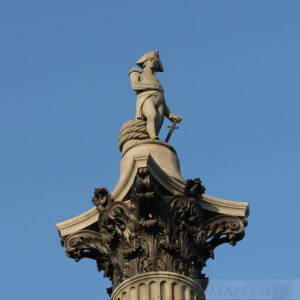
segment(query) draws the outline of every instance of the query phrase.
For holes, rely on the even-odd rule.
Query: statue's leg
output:
[[[151,98],[148,98],[144,103],[142,108],[142,112],[145,117],[147,121],[147,126],[146,124],[148,134],[151,139],[158,139],[158,132],[156,132],[155,124],[156,122],[156,116],[157,114],[155,106]]]
[[[158,135],[158,133],[159,133],[163,123],[164,117],[164,106],[163,104],[159,104],[159,105],[156,109],[157,115],[156,113],[155,125],[155,129]]]

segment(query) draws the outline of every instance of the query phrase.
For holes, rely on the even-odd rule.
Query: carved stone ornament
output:
[[[105,188],[95,189],[93,202],[99,212],[98,229],[79,231],[68,236],[64,241],[64,245],[67,255],[77,261],[85,257],[95,259],[99,270],[104,272],[104,276],[111,279],[113,287],[108,290],[109,293],[123,281],[138,274],[157,271],[166,271],[181,274],[201,282],[204,291],[208,281],[202,271],[208,258],[214,258],[214,248],[223,243],[229,243],[233,245],[244,236],[244,228],[247,223],[246,219],[233,216],[209,213],[201,208],[201,197],[205,190],[199,178],[191,180],[187,180],[183,193],[172,195],[167,191],[152,177],[147,168],[139,168],[130,192],[130,199],[124,202],[120,201],[114,201],[109,193]]]

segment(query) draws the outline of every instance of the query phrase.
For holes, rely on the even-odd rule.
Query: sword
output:
[[[165,142],[168,142],[174,130],[179,128],[180,127],[176,127],[177,121],[175,120],[172,125],[168,126],[169,129],[170,127],[170,129],[167,136],[165,140]]]

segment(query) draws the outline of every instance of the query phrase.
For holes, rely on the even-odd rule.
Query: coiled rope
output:
[[[149,136],[147,132],[146,125],[146,121],[142,120],[130,120],[126,122],[125,122],[122,127],[120,132],[119,139],[119,148],[121,152],[125,143],[130,140],[135,139],[141,140],[145,139],[149,139]]]

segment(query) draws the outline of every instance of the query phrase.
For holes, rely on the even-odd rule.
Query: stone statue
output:
[[[164,94],[164,89],[154,74],[157,72],[164,72],[160,59],[158,50],[155,51],[151,51],[142,56],[137,62],[137,65],[144,69],[142,70],[135,67],[129,71],[132,89],[137,93],[136,114],[136,120],[146,120],[146,128],[150,139],[158,139],[158,135],[165,117],[166,117],[173,122],[179,123],[183,118],[171,113],[165,101]]]

